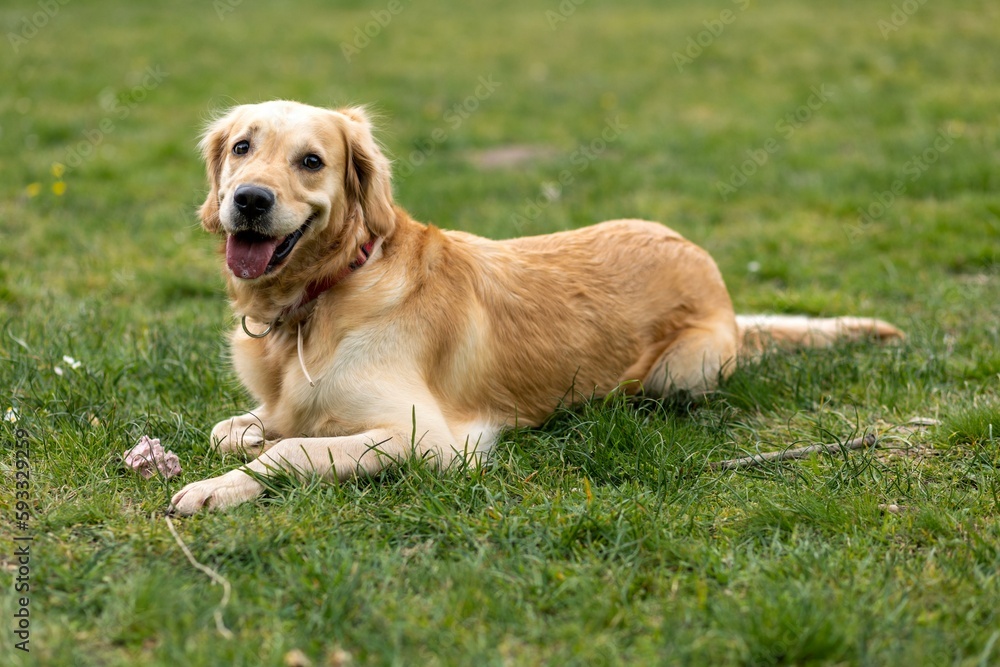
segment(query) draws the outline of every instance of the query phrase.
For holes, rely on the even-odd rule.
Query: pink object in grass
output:
[[[167,480],[181,473],[178,456],[174,452],[164,450],[159,439],[153,439],[143,435],[136,446],[124,453],[124,464],[136,471],[144,478],[148,479],[158,472]]]

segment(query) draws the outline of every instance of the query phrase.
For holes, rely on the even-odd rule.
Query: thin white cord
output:
[[[371,250],[368,255],[368,259],[369,258],[374,255],[381,245],[384,240],[384,238],[380,236],[376,238]]]
[[[297,344],[298,358],[302,372],[312,388],[316,385],[307,370],[304,362],[303,349],[302,326],[301,321],[297,328],[298,332],[297,337]]]
[[[302,372],[311,387],[315,387],[315,383],[308,371],[304,363],[302,325],[301,320],[297,326],[297,348],[298,358]],[[377,237],[370,251],[367,256],[369,258],[378,250],[382,243],[384,237]],[[270,328],[259,336],[265,335],[270,332]],[[245,323],[243,328],[246,330]]]

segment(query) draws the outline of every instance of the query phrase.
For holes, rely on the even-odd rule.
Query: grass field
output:
[[[177,3],[69,2],[3,3],[0,69],[0,381],[3,487],[0,497],[0,665],[282,665],[294,649],[316,664],[413,665],[1000,665],[1000,284],[1000,6],[991,1],[625,2],[298,2],[294,9],[238,0]],[[208,448],[212,424],[249,406],[226,361],[222,333],[232,326],[214,240],[200,231],[194,212],[206,190],[194,143],[208,116],[231,103],[287,97],[319,105],[372,103],[397,172],[395,196],[417,219],[498,238],[559,230],[626,215],[661,220],[716,256],[740,312],[879,315],[909,332],[906,344],[772,356],[739,370],[717,395],[697,405],[603,401],[560,412],[543,428],[509,434],[485,470],[436,473],[415,464],[357,484],[278,485],[264,501],[174,523],[195,557],[229,580],[233,595],[221,615],[233,638],[218,633],[214,619],[223,590],[188,562],[162,517],[167,500],[182,484],[234,467]],[[880,448],[727,472],[709,469],[710,461],[792,446],[841,441],[877,431]],[[120,454],[147,433],[179,454],[184,475],[169,482],[142,479],[123,470]],[[17,461],[30,465],[26,526],[18,526]],[[21,598],[28,599],[30,654],[16,649]],[[27,432],[30,454],[18,457],[17,428]],[[29,543],[27,566],[14,553]]]

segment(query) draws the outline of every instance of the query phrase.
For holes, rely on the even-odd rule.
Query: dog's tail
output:
[[[787,348],[818,348],[829,347],[838,342],[869,340],[884,343],[905,340],[905,333],[891,324],[878,319],[853,317],[815,318],[803,316],[773,315],[737,315],[741,357],[755,357],[770,347]]]

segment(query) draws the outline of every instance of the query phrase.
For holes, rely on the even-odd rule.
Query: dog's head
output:
[[[207,166],[210,191],[199,213],[205,230],[226,236],[226,259],[233,283],[258,286],[302,282],[292,276],[314,274],[335,255],[353,258],[358,246],[372,236],[390,237],[395,225],[388,161],[373,140],[370,123],[363,109],[353,108],[332,111],[283,100],[235,107],[209,126],[199,145]]]

